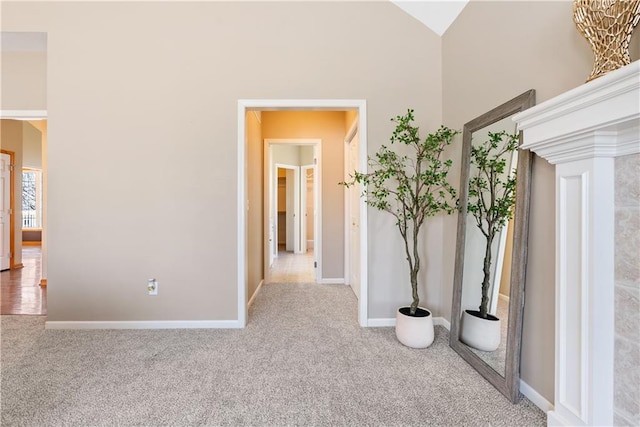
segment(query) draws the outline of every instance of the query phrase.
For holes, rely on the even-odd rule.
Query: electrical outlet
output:
[[[148,293],[149,295],[156,296],[158,295],[158,283],[156,279],[149,279],[148,282],[148,288],[147,286]]]

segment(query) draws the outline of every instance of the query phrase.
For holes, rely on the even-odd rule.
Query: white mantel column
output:
[[[640,60],[516,115],[514,119],[524,134],[524,147],[556,165],[556,259],[555,408],[548,413],[548,425],[613,425],[614,330],[614,191],[615,157],[640,152]]]

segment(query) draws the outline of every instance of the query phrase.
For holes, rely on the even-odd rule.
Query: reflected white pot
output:
[[[399,341],[406,346],[413,348],[425,348],[431,345],[434,339],[434,332],[433,317],[430,311],[418,306],[418,311],[424,314],[426,311],[426,316],[421,317],[405,315],[400,310],[409,312],[409,307],[401,307],[396,314],[396,335]]]
[[[465,310],[462,315],[461,330],[460,338],[462,342],[472,347],[482,351],[494,351],[499,347],[501,339],[501,321],[496,317],[491,315],[486,319],[470,314],[470,310]]]

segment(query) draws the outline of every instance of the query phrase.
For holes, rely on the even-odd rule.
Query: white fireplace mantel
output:
[[[614,193],[615,157],[640,153],[640,60],[576,88],[514,116],[514,120],[523,134],[523,149],[529,149],[556,166],[556,269],[555,396],[554,409],[548,413],[548,425],[613,425],[614,331]]]

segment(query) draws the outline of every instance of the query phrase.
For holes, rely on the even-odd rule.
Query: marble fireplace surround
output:
[[[615,201],[616,158],[640,153],[640,60],[630,64],[516,115],[514,120],[524,135],[523,149],[528,149],[556,166],[556,261],[555,396],[554,409],[548,413],[548,425],[614,425],[614,399],[615,329],[615,257]],[[639,183],[640,176],[630,178]],[[635,317],[634,312],[621,315]]]

